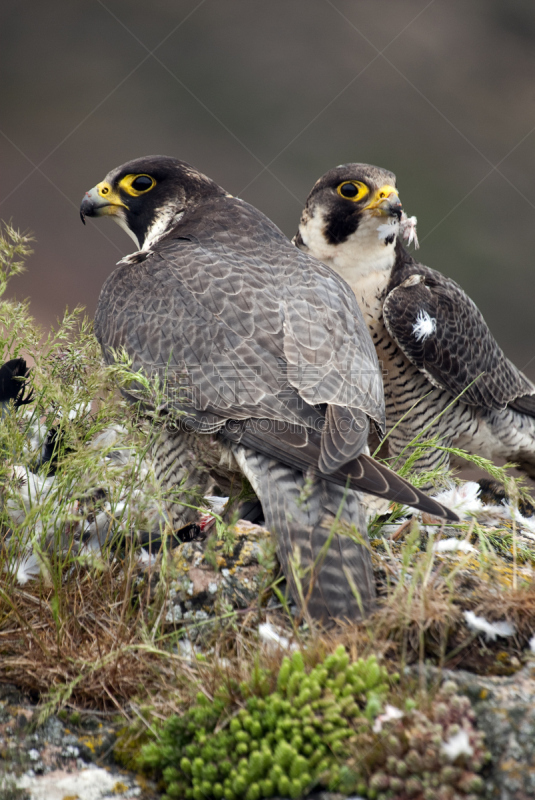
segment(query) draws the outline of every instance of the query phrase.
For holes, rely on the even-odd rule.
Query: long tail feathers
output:
[[[445,518],[450,521],[458,521],[458,517],[455,513],[432,498],[384,465],[364,454],[358,457],[358,463],[362,468],[362,473],[357,477],[351,476],[350,485],[354,488],[404,504],[438,517]],[[380,482],[384,482],[385,487],[383,490]]]
[[[252,427],[244,435],[241,431],[236,437],[236,442],[241,440],[241,444],[291,465],[294,469],[306,472],[314,469],[320,479],[344,487],[348,481],[351,488],[414,507],[427,513],[453,521],[458,521],[457,515],[428,496],[421,490],[414,487],[406,480],[381,463],[363,453],[340,469],[332,472],[317,472],[317,467],[320,455],[319,437],[315,440],[313,436],[309,438],[304,437],[300,447],[294,445],[289,436],[285,439],[270,432],[257,432]],[[225,434],[226,439],[231,439],[230,435]]]
[[[359,620],[373,611],[375,596],[374,578],[366,531],[364,510],[356,492],[326,481],[318,477],[308,478],[301,472],[257,452],[241,447],[239,455],[239,463],[261,500],[267,527],[277,535],[277,554],[294,599],[313,618],[327,624],[332,619]]]

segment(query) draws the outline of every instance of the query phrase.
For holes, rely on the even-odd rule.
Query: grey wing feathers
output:
[[[321,439],[315,428],[309,429],[295,426],[291,431],[278,432],[263,425],[264,420],[248,420],[247,422],[223,429],[221,433],[227,441],[239,443],[258,452],[283,462],[294,469],[320,477],[327,483],[362,491],[419,509],[435,516],[444,517],[455,522],[458,518],[456,515],[381,463],[364,454],[340,467],[336,472],[320,473],[318,467],[321,450]]]
[[[319,467],[322,472],[329,473],[335,472],[342,466],[354,457],[354,454],[363,452],[367,445],[369,426],[368,419],[364,413],[358,409],[352,409],[329,405],[326,410],[324,434],[321,440],[321,450],[319,462]]]
[[[523,398],[518,409],[534,416],[535,400],[524,396],[535,394],[535,387],[506,357],[492,335],[482,315],[473,302],[456,283],[437,272],[413,261],[407,253],[394,269],[383,307],[384,320],[388,331],[410,361],[425,373],[433,385],[447,389],[455,398],[463,392],[461,400],[466,404],[492,409],[503,409],[510,404],[514,408],[515,398]]]
[[[508,407],[520,413],[522,413],[535,418],[535,394],[531,394],[529,395],[524,395],[516,397],[515,399],[508,403]]]
[[[242,202],[234,229],[241,231],[241,237],[227,233],[228,201],[226,197],[225,222],[219,226],[217,206],[210,215],[210,227],[199,225],[199,235],[164,239],[142,263],[123,265],[108,278],[101,293],[95,323],[96,334],[110,360],[109,348],[124,347],[133,359],[133,368],[166,380],[168,408],[187,412],[195,430],[207,433],[222,428],[230,420],[239,427],[234,439],[304,471],[325,469],[324,480],[345,486],[350,471],[350,485],[445,517],[451,514],[395,474],[360,455],[367,437],[367,415],[384,426],[384,400],[376,353],[353,293],[331,269],[296,249],[275,227]],[[277,424],[265,427],[259,424],[267,420]],[[318,424],[327,413],[327,425]]]
[[[256,210],[248,228],[248,205],[239,205],[243,241],[234,235],[227,248],[225,231],[219,230],[215,214],[210,229],[197,238],[163,240],[143,263],[117,269],[103,286],[96,319],[96,334],[105,347],[125,347],[134,357],[134,366],[152,374],[157,370],[172,378],[173,370],[187,372],[197,407],[225,418],[240,419],[251,417],[292,420],[279,395],[284,386],[293,387],[307,404],[316,405],[328,403],[358,408],[384,428],[384,403],[377,357],[354,296],[333,271],[294,248],[277,229],[264,221],[260,224]],[[359,452],[360,438],[355,438],[355,455]]]

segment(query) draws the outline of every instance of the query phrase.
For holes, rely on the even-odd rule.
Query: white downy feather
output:
[[[503,637],[508,637],[514,635],[516,631],[514,625],[508,621],[494,622],[490,622],[483,617],[477,616],[473,611],[464,611],[464,616],[468,627],[475,631],[483,633],[488,641],[494,641],[498,636]]]

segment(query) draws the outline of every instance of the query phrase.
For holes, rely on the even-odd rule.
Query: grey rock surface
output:
[[[461,691],[469,697],[476,715],[479,729],[484,732],[487,746],[492,755],[492,763],[485,769],[486,797],[490,800],[532,800],[535,796],[535,658],[515,674],[505,677],[486,677],[463,671],[449,671],[443,675],[455,681]]]
[[[37,725],[37,708],[12,685],[0,683],[0,800],[62,800],[66,797],[75,797],[79,800],[127,800],[131,798],[146,800],[155,796],[150,783],[144,780],[140,786],[136,775],[113,764],[113,749],[117,724],[94,713],[66,715],[64,720],[52,715],[43,724]]]

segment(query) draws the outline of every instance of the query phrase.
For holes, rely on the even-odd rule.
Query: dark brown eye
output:
[[[144,192],[151,188],[154,183],[153,179],[148,176],[144,175],[140,175],[133,180],[131,185],[134,190],[140,192]]]
[[[346,198],[352,199],[356,197],[359,193],[359,188],[352,183],[347,182],[340,185],[339,190],[338,189],[340,195]]]

